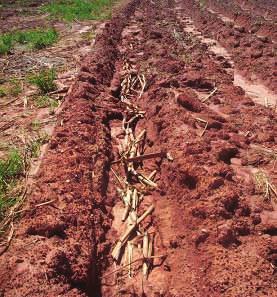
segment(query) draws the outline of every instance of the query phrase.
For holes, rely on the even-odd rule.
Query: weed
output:
[[[183,53],[181,56],[182,61],[183,61],[188,64],[188,63],[192,62],[192,58],[190,54],[188,53]]]
[[[7,54],[13,48],[16,43],[22,44],[26,44],[30,49],[41,49],[51,45],[56,42],[58,38],[58,34],[56,30],[52,28],[48,29],[39,29],[24,31],[19,31],[7,33],[0,35],[0,55]]]
[[[95,37],[95,32],[91,31],[92,32],[85,32],[81,34],[83,35],[81,35],[83,40],[88,41],[92,41]]]
[[[277,197],[277,191],[275,187],[272,183],[269,177],[264,171],[260,170],[254,174],[254,176],[257,190],[262,192],[264,195],[265,200],[270,201],[273,199],[276,201]]]
[[[57,108],[59,104],[58,101],[53,99],[46,95],[42,95],[44,96],[39,96],[35,98],[35,106],[39,108],[51,107],[51,110]]]
[[[2,193],[6,190],[9,185],[16,177],[22,173],[23,169],[23,159],[21,155],[18,150],[14,149],[12,150],[11,150],[6,160],[0,160],[0,193]]]
[[[0,90],[0,98],[6,96],[6,90],[5,89],[1,87]]]
[[[45,69],[41,70],[38,74],[34,74],[30,76],[29,77],[28,81],[32,84],[36,85],[39,89],[42,94],[46,94],[52,91],[56,90],[57,87],[54,81],[56,78],[56,72],[54,68],[49,68],[51,69]]]
[[[48,4],[43,7],[42,11],[50,14],[51,17],[66,20],[66,21],[81,20],[104,19],[109,17],[111,12],[109,8],[110,8],[114,0],[93,0],[95,1],[89,0],[59,0],[57,1],[52,1]]]
[[[8,87],[8,91],[9,95],[13,96],[17,96],[22,92],[22,88],[19,81],[18,80],[13,78],[13,79],[10,80],[10,84],[11,84],[9,88]]]
[[[0,54],[2,55],[8,53],[12,47],[12,44],[13,42],[11,34],[2,34],[4,35],[0,35]]]
[[[5,160],[0,160],[0,219],[4,216],[5,211],[16,203],[17,199],[16,195],[12,195],[12,190],[16,185],[17,180],[22,174],[24,170],[24,164],[23,157],[17,149],[12,149]]]
[[[41,122],[38,120],[34,120],[33,122],[32,120],[31,126],[34,131],[38,131],[41,127]]]
[[[23,44],[28,44],[30,48],[39,49],[41,49],[51,45],[56,42],[58,38],[58,34],[56,30],[52,28],[51,29],[45,30],[39,29],[41,30],[36,30],[24,31],[16,33],[16,35],[15,39],[18,43]]]
[[[30,158],[36,158],[39,156],[40,152],[41,145],[42,145],[48,142],[49,140],[49,135],[45,133],[39,136],[28,143],[27,148],[27,153],[29,154]]]
[[[0,88],[0,97],[9,96],[17,96],[21,93],[22,89],[20,83],[17,79],[10,79],[4,86]]]
[[[50,100],[51,98],[46,95],[42,95],[44,96],[39,96],[35,98],[35,106],[39,108],[44,108],[49,106],[50,104]]]
[[[6,195],[2,195],[0,192],[0,219],[2,219],[4,214],[7,209],[13,206],[17,202],[18,198],[19,197],[12,197],[14,196],[8,197]]]

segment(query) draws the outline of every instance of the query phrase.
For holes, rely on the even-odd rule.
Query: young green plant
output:
[[[55,81],[54,81],[56,78],[56,72],[54,68],[49,68],[51,69],[44,69],[39,72],[40,73],[30,75],[28,81],[32,84],[36,86],[37,86],[40,91],[41,94],[46,94],[52,91],[56,90],[57,87]]]

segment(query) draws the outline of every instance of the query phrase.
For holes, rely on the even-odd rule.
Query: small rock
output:
[[[234,230],[232,226],[227,224],[223,224],[225,225],[220,226],[218,231],[218,242],[225,247],[227,247],[232,244],[237,242],[237,238],[236,238]]]
[[[209,233],[206,229],[202,229],[199,234],[197,234],[194,240],[195,241],[195,245],[197,246],[201,243],[205,242],[208,237],[209,237]]]

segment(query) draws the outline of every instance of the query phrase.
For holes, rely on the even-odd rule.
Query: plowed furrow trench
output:
[[[277,184],[276,168],[277,134],[276,113],[273,106],[263,106],[254,102],[241,87],[234,85],[234,66],[230,62],[233,57],[215,53],[191,28],[188,18],[192,18],[183,1],[142,1],[131,1],[107,24],[96,40],[94,55],[86,60],[66,102],[48,151],[37,178],[37,184],[29,200],[30,210],[23,217],[9,249],[0,259],[3,296],[145,296],[149,297],[220,296],[229,297],[276,296],[277,242],[276,238]],[[56,201],[52,204],[38,209],[31,206],[51,199]],[[151,251],[145,255],[144,248],[146,236],[148,246]],[[150,207],[151,211],[141,223],[140,219]],[[123,236],[131,227],[131,232]]]

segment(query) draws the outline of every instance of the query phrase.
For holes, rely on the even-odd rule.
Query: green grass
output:
[[[0,192],[6,190],[8,185],[19,175],[22,173],[23,169],[23,160],[21,155],[18,150],[14,149],[12,150],[11,150],[8,156],[5,160],[0,160]]]
[[[8,33],[0,35],[0,55],[2,55],[8,53],[11,49],[13,45],[13,40],[12,35],[11,33]]]
[[[22,92],[22,88],[20,82],[16,79],[11,79],[10,82],[10,87],[8,89],[8,94],[12,96],[17,96]]]
[[[81,20],[90,20],[105,19],[109,17],[111,13],[111,7],[114,0],[59,0],[57,1],[51,1],[48,5],[43,6],[42,11],[50,14],[51,17],[68,21]]]
[[[6,85],[2,87],[0,87],[0,97],[11,96],[17,96],[22,92],[22,88],[19,80],[13,78],[11,79],[10,79]]]
[[[0,98],[6,96],[6,90],[5,89],[1,87],[0,90]]]
[[[5,211],[16,202],[16,197],[11,197],[7,194],[15,184],[18,177],[22,175],[24,168],[24,164],[23,159],[21,155],[18,150],[14,149],[10,151],[10,152],[5,160],[0,160],[0,218],[2,218]]]
[[[56,72],[54,68],[49,68],[51,69],[44,69],[39,72],[40,73],[30,75],[28,79],[29,82],[34,85],[37,86],[40,91],[41,94],[46,94],[52,91],[56,90],[57,87],[54,81],[56,78]]]
[[[40,130],[42,125],[40,121],[39,120],[35,120],[31,122],[31,126],[34,131],[36,131]]]
[[[40,150],[41,146],[49,141],[49,135],[45,133],[38,136],[38,137],[34,139],[30,142],[28,144],[27,148],[30,158],[37,158],[40,154]]]
[[[38,29],[23,31],[18,31],[2,34],[0,36],[0,55],[3,55],[9,53],[13,47],[17,44],[25,44],[28,48],[33,49],[41,49],[51,45],[55,43],[58,39],[58,34],[56,30],[52,28],[48,29]]]
[[[35,102],[34,102],[36,107],[41,108],[50,107],[52,109],[56,109],[54,108],[58,107],[59,103],[58,101],[53,99],[46,95],[42,95],[44,96],[39,96],[35,98]]]

